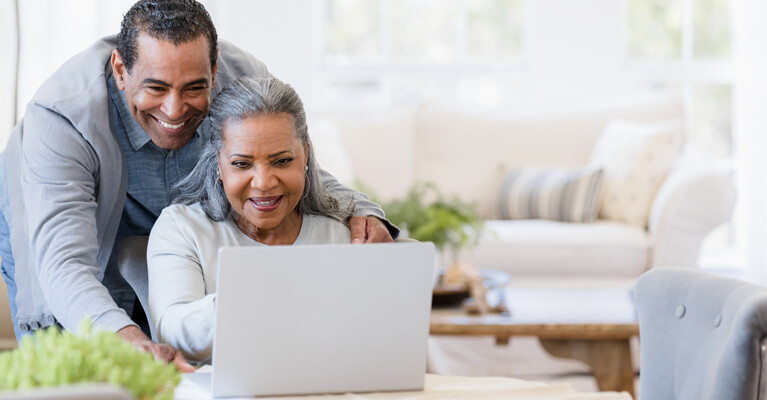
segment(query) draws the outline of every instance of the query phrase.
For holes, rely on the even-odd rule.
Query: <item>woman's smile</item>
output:
[[[283,196],[276,196],[272,197],[252,198],[249,199],[251,203],[257,211],[264,212],[269,212],[273,211],[278,208],[281,202],[282,202]]]

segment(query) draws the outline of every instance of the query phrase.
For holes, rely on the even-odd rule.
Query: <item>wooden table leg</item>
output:
[[[600,391],[626,391],[634,398],[634,375],[630,349],[629,340],[564,340],[540,339],[541,344],[547,352],[556,357],[573,359],[577,359],[585,362],[591,367]]]

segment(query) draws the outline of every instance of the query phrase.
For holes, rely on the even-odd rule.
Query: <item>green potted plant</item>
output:
[[[466,203],[455,197],[449,197],[442,194],[433,183],[417,183],[409,190],[404,198],[383,203],[382,206],[388,219],[403,230],[403,235],[420,241],[433,242],[443,255],[443,262],[450,265],[457,261],[460,257],[460,252],[467,247],[475,244],[483,230],[484,226],[483,221],[476,215],[473,205]]]
[[[40,330],[23,338],[21,346],[14,350],[0,353],[0,393],[10,391],[21,391],[77,385],[106,384],[126,389],[136,400],[173,400],[174,389],[181,382],[181,375],[174,365],[155,360],[152,354],[141,352],[129,343],[121,339],[113,331],[100,331],[92,330],[90,320],[86,320],[82,324],[78,335],[52,327]]]
[[[441,265],[446,268],[439,278],[434,291],[435,296],[449,300],[468,293],[475,300],[467,311],[483,313],[505,310],[501,307],[491,308],[486,301],[486,288],[478,268],[461,260],[461,252],[468,247],[476,244],[484,229],[484,221],[476,214],[474,205],[462,201],[455,196],[449,197],[441,193],[433,183],[416,183],[407,193],[404,198],[386,202],[380,202],[389,220],[402,229],[401,235],[421,241],[433,242],[442,254]]]

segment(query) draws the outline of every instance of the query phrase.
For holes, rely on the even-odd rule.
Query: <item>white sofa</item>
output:
[[[469,110],[435,104],[360,113],[310,112],[309,127],[320,164],[346,183],[361,182],[384,200],[402,197],[412,184],[419,181],[432,181],[444,192],[476,204],[478,212],[486,221],[488,233],[464,258],[480,267],[508,271],[513,275],[511,286],[529,287],[594,289],[632,286],[635,279],[648,269],[657,266],[697,266],[702,240],[716,227],[730,218],[735,202],[735,191],[728,170],[684,157],[678,159],[654,196],[646,224],[642,226],[605,220],[588,223],[573,223],[542,220],[499,220],[500,183],[507,172],[519,167],[581,167],[588,163],[598,138],[611,120],[622,119],[643,122],[665,121],[684,117],[684,108],[678,100],[654,98],[555,108],[548,105],[542,110]],[[435,337],[429,339],[428,371],[440,374],[487,376],[498,375],[572,384],[583,390],[596,390],[596,383],[586,373],[590,369],[579,361],[556,359],[545,352],[534,337],[515,337],[508,346],[497,346],[492,337]]]
[[[516,277],[635,278],[648,269],[660,265],[696,266],[702,239],[715,228],[730,218],[735,200],[735,191],[728,172],[703,163],[691,163],[680,157],[658,191],[646,227],[601,219],[593,223],[575,223],[540,220],[499,220],[498,204],[501,181],[509,170],[520,167],[579,167],[587,164],[596,141],[608,123],[617,118],[641,122],[655,122],[685,117],[681,103],[672,99],[653,99],[600,106],[580,106],[542,112],[526,110],[511,111],[467,110],[434,104],[376,112],[352,113],[309,113],[310,130],[321,165],[344,181],[359,180],[382,199],[400,198],[415,181],[434,182],[441,191],[474,203],[489,232],[464,258],[480,267],[507,271]]]

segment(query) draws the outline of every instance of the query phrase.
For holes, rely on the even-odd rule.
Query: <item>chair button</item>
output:
[[[41,326],[39,322],[37,321],[33,321],[30,323],[30,327],[33,331],[34,330],[40,329]]]
[[[29,325],[25,323],[21,323],[20,325],[19,323],[19,328],[21,332],[28,332],[30,329]]]
[[[722,315],[720,314],[718,315],[717,315],[714,321],[714,327],[719,327],[721,325],[722,319]]]
[[[681,319],[685,314],[686,310],[685,306],[681,305],[677,307],[676,310],[675,314],[677,318]]]

